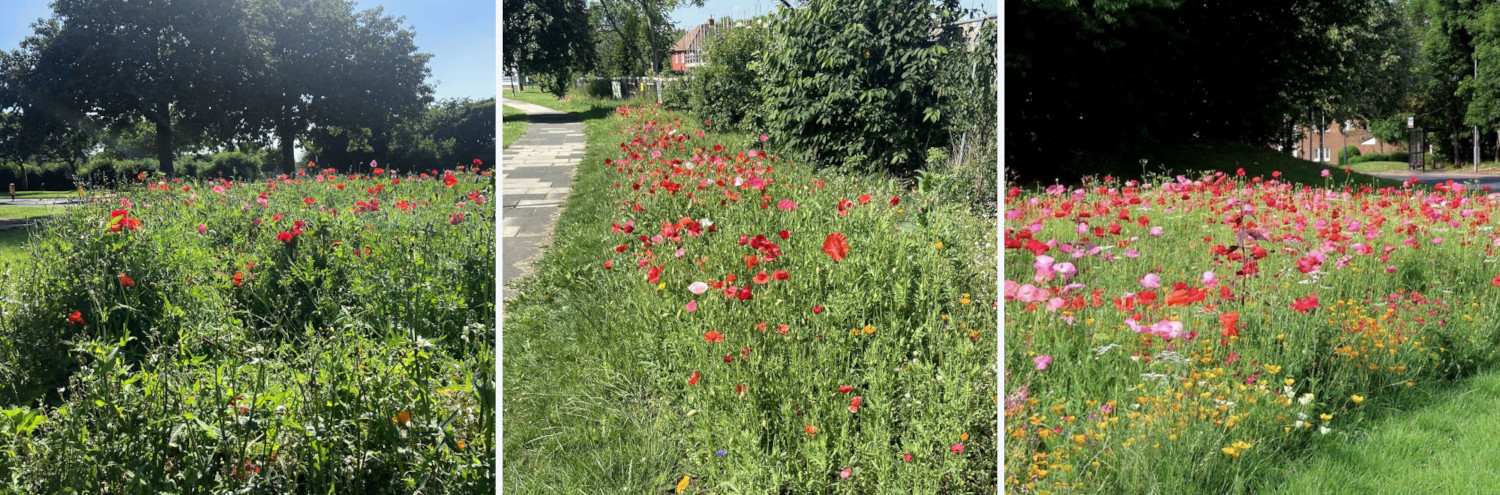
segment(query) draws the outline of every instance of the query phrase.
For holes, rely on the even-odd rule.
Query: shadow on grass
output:
[[[1341,432],[1318,438],[1306,455],[1289,460],[1280,477],[1265,480],[1261,493],[1500,493],[1500,451],[1493,441],[1493,434],[1500,426],[1500,381],[1500,370],[1491,369],[1462,379],[1431,384],[1397,394],[1384,403],[1372,404],[1350,424],[1343,426]]]

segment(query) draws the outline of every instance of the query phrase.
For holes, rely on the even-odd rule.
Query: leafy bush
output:
[[[130,159],[101,156],[91,160],[81,168],[78,174],[84,182],[95,187],[112,188],[133,180],[142,172],[153,173],[157,172],[157,161],[153,159]]]
[[[694,109],[690,93],[690,83],[680,79],[676,81],[665,83],[662,93],[662,106],[669,109],[681,111],[685,111]]]
[[[940,81],[940,99],[950,140],[948,145],[952,159],[945,164],[952,168],[952,173],[967,186],[948,198],[972,206],[976,212],[992,216],[997,204],[998,159],[995,127],[998,117],[995,102],[997,98],[997,71],[996,58],[998,27],[995,22],[983,21],[977,38],[965,47],[950,51],[949,60],[943,64]]]
[[[810,0],[797,9],[780,9],[775,15],[758,69],[767,132],[786,150],[794,150],[806,159],[823,166],[844,162],[859,167],[908,174],[922,165],[927,148],[948,141],[937,84],[948,49],[962,44],[962,33],[956,29],[942,29],[935,37],[934,30],[957,20],[963,14],[954,1],[939,5],[927,0]],[[847,157],[864,154],[868,159],[849,163]]]
[[[754,118],[759,106],[759,83],[754,68],[758,58],[757,51],[763,47],[769,35],[761,20],[751,20],[719,32],[707,41],[707,64],[697,68],[691,83],[691,105],[703,119],[717,123],[749,129],[755,128]]]
[[[589,97],[603,99],[613,97],[612,85],[610,79],[592,79],[585,83],[584,91]]]
[[[240,152],[225,152],[212,155],[201,161],[195,162],[194,176],[205,179],[228,179],[257,180],[261,178],[263,167],[258,154],[248,154]]]
[[[1397,162],[1409,162],[1409,153],[1406,151],[1396,151],[1384,154],[1378,153],[1374,153],[1366,155],[1357,155],[1350,159],[1347,163],[1351,164],[1355,164],[1367,162],[1392,161]]]
[[[28,432],[0,436],[0,493],[482,493],[494,490],[494,210],[485,197],[495,193],[492,175],[460,170],[447,182],[445,174],[393,178],[321,175],[283,181],[223,183],[173,179],[123,183],[117,199],[70,208],[47,223],[28,247],[30,264],[0,273],[0,405],[38,404],[39,423],[27,420]],[[2,279],[20,271],[25,279]]]
[[[40,165],[8,163],[0,167],[0,192],[8,191],[9,184],[14,184],[18,191],[35,190],[64,190],[74,188],[74,170],[66,164],[49,162]]]
[[[1339,159],[1340,163],[1350,163],[1351,158],[1359,157],[1361,153],[1357,146],[1345,146],[1340,152]]]

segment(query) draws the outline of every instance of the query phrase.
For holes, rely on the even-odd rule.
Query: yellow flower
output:
[[[1285,385],[1288,386],[1292,386],[1295,382],[1295,380],[1291,378],[1288,378],[1284,380]]]
[[[1357,404],[1361,403],[1364,399],[1362,396],[1358,395],[1353,395],[1352,394],[1351,399],[1355,404]]]
[[[1319,416],[1323,421],[1330,421],[1333,417],[1333,415],[1328,413],[1324,413]]]
[[[960,440],[961,442],[965,442],[969,439],[969,435],[968,433],[964,433],[960,435]]]
[[[940,240],[940,242],[936,243],[935,248],[937,249],[941,249],[943,248],[943,244]]]
[[[411,413],[405,411],[401,411],[392,418],[393,422],[400,424],[406,424],[410,422],[411,417]]]
[[[872,334],[875,332],[875,328],[871,325],[866,325],[863,330],[867,334]]]
[[[677,483],[676,489],[676,493],[680,494],[686,489],[690,481],[690,476],[686,475]]]
[[[459,440],[455,442],[457,446],[460,450],[464,450],[466,447],[466,442],[462,440]]]
[[[663,290],[665,287],[665,283],[663,282],[664,283],[659,283],[658,287],[657,285],[657,290]]]

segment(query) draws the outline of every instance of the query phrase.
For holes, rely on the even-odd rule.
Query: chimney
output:
[[[710,15],[707,22],[708,26],[714,26],[715,22],[712,16]]]

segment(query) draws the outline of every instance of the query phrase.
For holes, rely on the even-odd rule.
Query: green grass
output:
[[[513,143],[524,135],[529,125],[528,119],[525,113],[508,106],[503,106],[503,125],[502,130],[503,142],[502,149],[507,148]]]
[[[558,237],[506,308],[504,340],[504,490],[508,493],[663,493],[688,476],[687,493],[993,493],[995,488],[994,320],[993,297],[994,225],[969,215],[962,205],[914,195],[887,178],[823,174],[799,165],[776,163],[776,185],[765,192],[800,202],[797,212],[781,212],[773,199],[764,210],[752,190],[742,203],[689,205],[682,195],[634,193],[625,177],[602,160],[622,157],[621,144],[643,129],[625,127],[634,120],[611,118],[616,102],[542,101],[584,116],[588,146],[557,228]],[[764,234],[783,248],[785,257],[761,266],[790,271],[790,280],[755,286],[754,301],[728,301],[716,290],[692,297],[686,284],[738,272],[739,284],[752,285],[742,256],[756,251],[734,241],[741,234]],[[649,284],[636,264],[639,246],[617,255],[616,245],[637,243],[631,235],[610,232],[610,224],[634,219],[637,234],[653,235],[680,217],[710,218],[718,231],[684,239],[685,257],[676,260],[669,244],[657,247],[663,290]],[[753,142],[749,134],[711,134],[663,157],[685,158],[693,148],[724,142],[729,158]],[[849,236],[850,258],[836,264],[818,249],[827,234],[835,229]],[[875,197],[845,217],[833,211],[839,197],[855,198],[862,191]],[[660,123],[681,116],[688,136],[699,128],[687,114],[651,116]],[[705,342],[706,330],[728,333],[724,343]],[[855,395],[866,401],[857,415],[846,410]],[[719,198],[717,190],[696,191],[692,183],[682,190]],[[702,384],[686,384],[693,371],[702,371]],[[814,176],[827,181],[817,193],[810,189]],[[834,389],[847,383],[857,390],[847,396]],[[900,209],[887,204],[892,194],[904,199]],[[690,299],[701,305],[695,313],[683,309]],[[744,397],[733,392],[735,384],[748,385]],[[839,481],[842,468],[852,468],[852,477]],[[967,448],[962,455],[949,451],[958,442]],[[828,307],[820,316],[810,311],[815,304]],[[775,332],[779,323],[790,324],[786,335]],[[769,330],[754,330],[757,321],[768,321]],[[638,202],[646,209],[634,213],[627,203]],[[815,436],[803,432],[806,425],[819,426]],[[788,229],[788,241],[776,236],[778,229]],[[850,334],[868,324],[872,333]],[[706,256],[701,274],[694,261]]]
[[[64,207],[44,207],[22,206],[0,206],[0,219],[12,220],[17,219],[41,218],[53,215],[60,212]]]
[[[1413,391],[1397,405],[1387,406],[1377,414],[1384,418],[1354,426],[1347,435],[1332,436],[1322,443],[1315,454],[1292,463],[1286,468],[1286,478],[1268,487],[1263,493],[1312,494],[1372,494],[1500,493],[1500,478],[1492,469],[1500,463],[1500,448],[1496,447],[1492,433],[1500,429],[1500,372],[1492,370],[1445,387]]]
[[[1320,176],[1323,169],[1331,170],[1334,178],[1343,183],[1343,175],[1350,175],[1350,183],[1378,187],[1400,185],[1400,181],[1369,176],[1362,173],[1345,174],[1341,166],[1316,164],[1268,148],[1223,141],[1205,141],[1166,148],[1155,158],[1147,162],[1150,170],[1180,174],[1190,171],[1219,171],[1232,175],[1239,169],[1243,168],[1247,176],[1262,176],[1269,179],[1273,172],[1281,172],[1281,181],[1315,186],[1328,185],[1328,180]]]
[[[14,228],[0,231],[0,271],[7,267],[14,269],[21,268],[23,262],[29,259],[29,254],[25,249],[25,244],[33,231],[33,228]]]
[[[1373,162],[1366,162],[1349,165],[1350,168],[1357,172],[1366,173],[1405,173],[1412,172],[1407,162],[1383,161],[1377,161]]]

